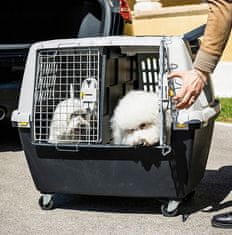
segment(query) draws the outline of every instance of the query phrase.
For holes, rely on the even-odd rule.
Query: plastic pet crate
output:
[[[53,195],[57,193],[135,197],[150,197],[166,199],[161,208],[164,215],[172,216],[177,214],[180,203],[193,192],[203,177],[209,152],[215,118],[219,112],[219,105],[213,95],[212,83],[208,84],[195,103],[189,109],[177,111],[172,103],[169,91],[177,92],[181,85],[181,81],[177,78],[170,82],[167,78],[167,74],[173,70],[184,70],[192,68],[192,60],[190,51],[186,42],[180,37],[102,37],[95,38],[56,40],[37,43],[32,46],[29,53],[25,70],[18,109],[12,114],[12,121],[18,128],[25,153],[36,188],[41,192],[40,204],[43,209],[51,209],[54,205]],[[118,145],[112,143],[110,123],[110,119],[119,100],[130,90],[144,90],[150,92],[159,92],[161,127],[159,144],[149,147]],[[89,111],[88,124],[83,123],[83,129],[77,132],[73,131],[68,135],[51,138],[52,126],[55,122],[59,129],[62,121],[73,108],[69,101],[78,98]],[[166,123],[165,114],[168,110],[172,113],[172,128],[171,139],[166,136],[165,129]],[[57,108],[62,102],[60,114]],[[60,120],[54,118],[60,116]]]

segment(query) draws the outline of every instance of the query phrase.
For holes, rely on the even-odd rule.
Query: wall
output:
[[[143,15],[134,15],[133,21],[133,25],[127,25],[126,30],[126,34],[133,35],[156,35],[160,34],[175,35],[182,34],[191,30],[198,26],[207,22],[207,17],[208,9],[207,4],[199,4],[202,0],[160,0],[165,7],[159,11],[146,13]],[[229,41],[222,57],[222,61],[232,61],[232,37],[230,37]],[[198,3],[194,5],[182,5],[186,3]],[[133,9],[133,0],[131,2],[131,6]],[[166,7],[168,6],[175,6],[173,7]]]
[[[171,6],[185,5],[192,4],[198,4],[202,2],[202,0],[160,0],[160,1],[164,7]]]
[[[200,1],[190,1],[172,0],[170,1],[166,0],[162,0],[163,5],[166,6],[159,10],[151,12],[146,12],[145,14],[133,15],[133,25],[126,25],[126,33],[130,35],[181,35],[207,22],[208,6],[207,4],[199,4]],[[230,37],[229,41],[221,59],[221,61],[218,65],[214,74],[213,75],[213,79],[216,87],[215,92],[216,95],[222,97],[232,97],[232,37]],[[187,2],[190,3],[199,3],[194,5],[182,5]],[[172,7],[167,7],[168,5],[172,5]]]

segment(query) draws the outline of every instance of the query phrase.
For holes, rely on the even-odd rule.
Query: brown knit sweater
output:
[[[232,0],[208,0],[209,10],[207,24],[203,40],[199,51],[196,57],[194,64],[194,68],[196,68],[206,72],[213,72],[222,54],[230,34],[232,26]]]

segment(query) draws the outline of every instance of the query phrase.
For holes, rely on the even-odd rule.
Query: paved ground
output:
[[[232,142],[232,126],[217,124],[215,129],[215,133],[205,176],[198,188],[194,199],[190,201],[186,204],[184,210],[190,215],[186,222],[182,223],[182,217],[168,218],[162,216],[159,211],[160,205],[152,200],[96,197],[89,197],[67,196],[61,195],[57,197],[57,209],[50,211],[42,211],[39,207],[37,201],[39,197],[39,193],[35,190],[24,156],[16,137],[12,140],[11,136],[5,137],[6,133],[17,136],[16,132],[10,132],[1,128],[0,151],[0,235],[11,234],[39,234],[43,235],[50,234],[108,234],[160,234],[158,235],[167,234],[231,234],[232,230],[215,229],[210,226],[210,219],[214,214],[232,209],[232,195],[230,192],[232,188],[232,168],[231,164]]]

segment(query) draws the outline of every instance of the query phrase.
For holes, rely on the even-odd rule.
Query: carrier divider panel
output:
[[[99,95],[100,89],[102,56],[103,52],[102,48],[58,48],[56,49],[42,49],[37,52],[37,65],[34,95],[33,116],[32,120],[33,124],[33,139],[35,143],[48,143],[49,139],[51,122],[55,123],[58,129],[62,127],[62,122],[65,122],[69,117],[69,113],[75,109],[74,104],[70,106],[70,102],[63,103],[62,112],[56,114],[56,120],[54,113],[59,104],[70,99],[77,100],[80,109],[87,105],[90,112],[84,114],[88,117],[88,125],[84,125],[80,127],[77,133],[73,132],[68,136],[60,136],[58,143],[96,143],[100,141],[100,106],[100,100]],[[87,79],[93,79],[96,83],[96,88],[88,91],[88,87],[81,87]]]

